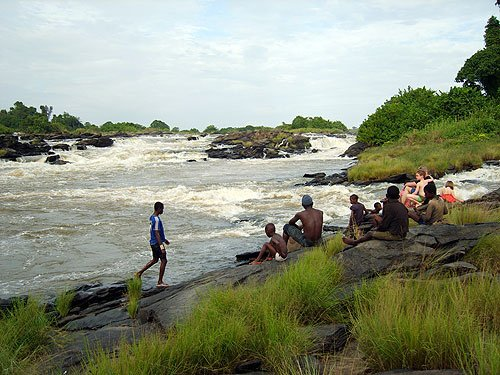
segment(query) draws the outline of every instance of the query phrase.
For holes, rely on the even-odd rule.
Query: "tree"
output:
[[[170,131],[170,126],[168,125],[164,122],[160,120],[155,120],[150,124],[150,128],[160,129],[163,130]]]
[[[218,132],[218,128],[214,125],[210,125],[206,127],[207,128],[203,130],[203,133],[216,133]]]
[[[476,52],[476,53],[466,60],[465,64],[459,71],[455,80],[458,82],[463,82],[464,87],[472,87],[480,89],[488,96],[496,98],[500,98],[500,23],[498,19],[493,16],[489,19],[485,29],[484,39],[485,43],[485,48]]]
[[[47,117],[47,121],[49,121],[51,120],[52,110],[53,112],[53,108],[51,105],[50,107],[46,105],[42,105],[41,104],[40,109],[43,115],[45,115]]]
[[[62,125],[62,128],[68,130],[73,130],[84,127],[79,118],[70,114],[66,112],[65,112],[61,115],[55,115],[52,120],[52,122],[54,125],[58,124]]]

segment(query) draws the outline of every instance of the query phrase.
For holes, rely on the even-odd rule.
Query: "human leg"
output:
[[[268,243],[265,243],[262,247],[257,258],[252,262],[249,264],[253,265],[257,265],[262,263],[261,259],[264,257],[266,252],[267,252],[268,248],[268,246],[267,248]]]
[[[372,231],[370,231],[362,237],[356,240],[350,238],[344,237],[343,236],[342,240],[345,244],[352,245],[356,245],[362,242],[368,241],[372,239],[373,238]]]
[[[142,275],[145,271],[158,262],[159,258],[154,258],[150,260],[140,271],[136,272],[135,276],[141,278]]]

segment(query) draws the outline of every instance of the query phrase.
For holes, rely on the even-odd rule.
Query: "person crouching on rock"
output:
[[[321,240],[323,224],[323,211],[313,208],[313,199],[308,195],[304,195],[302,198],[302,205],[305,211],[298,212],[283,228],[283,237],[287,245],[290,236],[303,247],[310,247],[318,244]],[[296,224],[300,219],[301,223],[301,228]]]
[[[162,202],[156,202],[154,205],[154,212],[150,217],[150,244],[152,251],[152,258],[140,271],[135,274],[135,276],[140,278],[144,272],[160,260],[161,260],[157,285],[158,288],[164,288],[170,285],[163,283],[163,278],[167,262],[166,251],[164,244],[169,245],[170,243],[165,237],[163,225],[160,216],[163,212],[164,206]]]
[[[282,237],[276,233],[276,229],[274,223],[268,223],[265,227],[265,231],[266,235],[270,238],[270,241],[265,243],[262,247],[258,256],[254,261],[249,264],[256,265],[261,264],[263,259],[266,255],[268,253],[266,260],[270,260],[274,259],[277,261],[286,261],[288,253],[286,243]]]
[[[344,237],[342,240],[345,244],[354,245],[373,239],[395,241],[402,240],[405,238],[408,231],[408,209],[399,201],[400,193],[398,186],[391,185],[387,190],[386,197],[387,199],[383,206],[383,216],[376,229],[369,232],[362,237],[356,240]]]

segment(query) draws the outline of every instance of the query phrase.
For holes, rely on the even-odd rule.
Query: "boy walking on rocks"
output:
[[[150,244],[152,251],[152,258],[140,271],[135,274],[135,276],[140,278],[145,271],[158,262],[159,258],[161,261],[157,286],[159,288],[164,288],[170,286],[164,282],[163,279],[167,262],[166,251],[164,244],[168,246],[170,242],[165,238],[163,225],[160,216],[163,212],[164,206],[162,202],[156,202],[154,205],[154,212],[150,217]]]

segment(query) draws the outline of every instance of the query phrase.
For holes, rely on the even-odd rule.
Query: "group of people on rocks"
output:
[[[419,167],[416,173],[416,181],[406,182],[401,191],[396,185],[388,186],[385,199],[375,203],[373,210],[367,210],[364,205],[359,202],[359,198],[355,193],[350,196],[351,210],[348,235],[343,238],[343,242],[349,245],[354,245],[372,239],[394,241],[403,240],[408,232],[408,224],[410,218],[419,224],[430,225],[443,222],[444,215],[448,213],[447,203],[461,201],[455,193],[453,182],[448,181],[438,194],[435,183],[425,167]],[[308,195],[303,195],[301,203],[304,210],[296,213],[283,228],[282,235],[276,232],[276,226],[272,223],[267,223],[265,227],[265,234],[271,239],[263,245],[257,257],[249,264],[256,265],[260,264],[265,260],[285,261],[288,256],[288,242],[290,237],[303,247],[309,247],[317,245],[321,240],[323,225],[323,211],[314,208],[312,197]],[[160,260],[161,262],[157,287],[162,288],[168,287],[163,278],[167,262],[165,245],[170,245],[166,238],[160,216],[163,212],[164,206],[161,202],[155,202],[154,207],[154,212],[150,217],[150,244],[152,251],[152,259],[134,276],[141,277],[144,272]],[[364,221],[370,221],[372,229],[362,236],[358,229]]]
[[[463,202],[457,195],[452,181],[447,181],[444,188],[438,190],[432,178],[425,167],[419,167],[415,175],[416,181],[406,182],[401,191],[395,184],[387,189],[386,197],[380,202],[375,203],[374,210],[367,210],[364,205],[358,202],[358,196],[354,194],[349,197],[351,214],[349,221],[348,236],[343,238],[344,244],[355,245],[373,238],[387,240],[401,240],[405,238],[408,231],[408,219],[412,219],[420,225],[431,225],[444,222],[444,217],[448,212],[448,203]],[[371,223],[372,229],[363,236],[359,229],[365,220]]]

